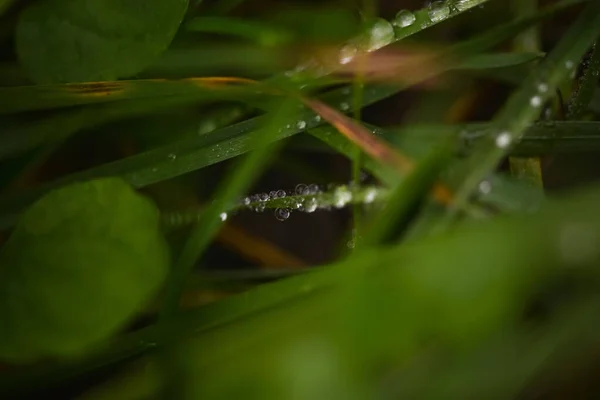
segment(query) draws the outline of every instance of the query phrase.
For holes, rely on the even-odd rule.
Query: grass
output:
[[[553,378],[588,369],[595,362],[600,261],[597,206],[600,195],[592,169],[575,159],[600,150],[599,94],[600,53],[594,45],[600,36],[600,2],[579,0],[510,2],[467,0],[437,2],[407,12],[391,1],[315,5],[286,2],[278,14],[258,2],[234,0],[215,3],[192,2],[179,25],[153,23],[153,35],[176,33],[137,74],[120,76],[130,57],[133,66],[154,50],[148,42],[104,72],[117,78],[99,82],[37,82],[27,75],[29,55],[47,54],[43,43],[28,49],[18,35],[35,32],[18,17],[35,2],[0,2],[0,50],[0,227],[3,231],[0,252],[0,314],[20,324],[0,326],[0,342],[28,343],[20,351],[0,345],[0,398],[18,398],[53,393],[60,398],[330,398],[524,398],[539,391],[549,398],[571,386]],[[122,247],[137,230],[115,232],[109,218],[73,197],[28,225],[32,206],[74,183],[117,176],[154,204],[162,224],[154,229],[170,250],[169,274],[152,298],[137,298],[146,277],[110,279],[108,270],[128,271],[141,256],[138,249]],[[77,76],[77,61],[89,67],[87,57],[108,57],[128,40],[137,40],[128,18],[140,10],[112,8],[103,0],[94,0],[102,9],[96,27],[64,1],[56,1],[57,18],[79,18],[82,30],[94,30],[103,46],[47,28],[49,42],[60,36],[65,43],[47,61],[55,72],[65,63],[65,76]],[[113,333],[70,353],[73,343],[60,343],[61,332],[89,334],[102,316],[75,322],[73,310],[96,306],[109,298],[135,299],[143,304]],[[106,242],[107,269],[91,273],[77,255],[93,228],[94,243]],[[249,258],[260,236],[261,251],[278,253],[258,260],[295,260],[293,271]],[[56,281],[77,295],[68,304],[59,302]],[[39,273],[30,276],[18,269],[24,259],[39,263]],[[47,321],[47,332],[22,330],[28,321]],[[123,207],[115,195],[97,200],[104,207]],[[203,298],[218,291],[220,298],[189,305],[185,298]],[[74,42],[84,47],[72,59],[68,52]],[[155,11],[170,5],[164,0],[148,5]],[[90,228],[69,232],[70,223]]]

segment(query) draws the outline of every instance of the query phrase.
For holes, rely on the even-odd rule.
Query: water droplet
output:
[[[276,199],[278,198],[277,191],[270,191],[269,193],[269,197],[272,199]]]
[[[173,161],[176,160],[177,156],[177,155],[173,153],[169,153],[167,157],[168,157],[169,161]]]
[[[334,194],[334,206],[337,208],[342,208],[352,200],[352,193],[349,191],[347,186],[340,186],[335,189]]]
[[[308,187],[308,194],[316,194],[320,192],[320,189],[318,185],[316,184],[310,184]]]
[[[542,103],[542,100],[540,96],[533,96],[530,100],[530,105],[535,108],[540,107]]]
[[[456,0],[454,4],[454,7],[461,12],[473,7],[479,0]]]
[[[307,213],[311,213],[315,211],[318,207],[318,202],[316,198],[309,198],[308,200],[307,198],[303,205],[303,211]]]
[[[501,132],[496,138],[496,146],[502,149],[509,147],[512,141],[511,133],[507,132]]]
[[[274,213],[276,219],[280,221],[284,221],[288,219],[289,218],[291,213],[289,209],[285,208],[277,208]]]
[[[350,107],[348,103],[346,102],[341,102],[339,106],[340,110],[345,111],[347,111]]]
[[[482,181],[481,181],[478,187],[481,194],[487,195],[487,194],[491,193],[492,189],[492,186],[490,182],[486,180]]]
[[[340,64],[347,64],[351,62],[357,53],[357,48],[353,45],[349,44],[342,47],[339,54],[339,60]]]
[[[415,16],[411,11],[407,10],[402,10],[397,13],[395,18],[393,22],[393,25],[400,28],[404,28],[410,26],[416,21],[416,17]]]
[[[262,203],[258,203],[254,209],[254,211],[258,212],[262,212],[264,211],[266,207],[265,203],[261,202]]]
[[[373,188],[368,188],[370,189],[367,189],[364,195],[364,202],[367,204],[371,203],[376,199],[377,195],[377,189]]]
[[[354,249],[356,245],[356,243],[354,239],[349,239],[351,240],[348,240],[346,244],[349,249]]]
[[[379,49],[387,45],[392,42],[395,38],[395,33],[393,27],[386,19],[378,18],[372,25],[368,33],[367,51],[374,51]]]
[[[266,193],[261,193],[257,196],[259,196],[259,201],[264,202],[268,201],[270,198],[268,194]]]
[[[250,205],[251,201],[250,197],[245,197],[243,200],[243,204],[246,206]]]
[[[447,18],[450,14],[450,10],[447,4],[443,1],[434,1],[429,5],[428,16],[432,22],[439,22]]]
[[[321,116],[319,115],[315,115],[314,120],[317,124],[318,123],[321,121]]]
[[[305,129],[307,124],[306,123],[305,121],[301,120],[299,121],[298,121],[296,125],[298,129]]]
[[[308,186],[304,184],[299,184],[295,187],[295,191],[296,195],[308,195],[309,193]]]
[[[226,212],[222,212],[221,214],[220,212],[220,220],[222,221],[226,221],[228,216]]]
[[[569,60],[568,59],[565,63],[565,67],[568,69],[572,69],[574,66],[574,65],[573,61]]]
[[[545,83],[540,83],[539,85],[538,83],[537,90],[541,93],[545,93],[547,92],[549,88],[547,84]]]
[[[285,190],[278,190],[277,193],[277,198],[285,198],[287,194]]]

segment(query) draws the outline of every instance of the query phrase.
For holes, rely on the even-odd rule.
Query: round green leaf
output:
[[[42,0],[33,3],[22,12],[16,30],[16,47],[21,62],[31,79],[37,83],[56,83],[113,80],[134,75],[149,65],[162,52],[168,47],[177,30],[187,8],[187,0]]]
[[[159,214],[154,204],[134,191],[128,184],[117,178],[106,178],[75,184],[52,192],[41,199],[28,210],[7,242],[0,251],[0,358],[14,362],[29,361],[45,357],[78,355],[117,331],[156,294],[166,275],[169,263],[168,249],[160,230]]]

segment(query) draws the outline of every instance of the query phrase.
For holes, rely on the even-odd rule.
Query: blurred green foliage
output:
[[[578,177],[558,195],[551,187],[532,187],[530,169],[510,176],[504,162],[508,156],[534,157],[546,183],[554,179],[544,166],[567,153],[575,158],[598,152],[600,56],[594,45],[600,34],[600,2],[580,0],[503,2],[483,0],[452,0],[400,6],[395,2],[192,1],[24,0],[0,2],[0,225],[3,230],[0,251],[0,351],[0,398],[12,398],[147,399],[317,399],[466,399],[549,398],[567,389],[554,377],[588,368],[597,359],[600,300],[600,193],[596,183],[577,190]],[[286,243],[311,249],[289,271],[266,260],[287,261]],[[267,210],[286,223],[276,228],[249,216]],[[575,160],[558,172],[591,170]],[[594,399],[600,391],[592,387],[585,395]],[[296,227],[304,219],[321,224]],[[298,184],[310,177],[321,185]],[[217,300],[197,300],[218,292]]]

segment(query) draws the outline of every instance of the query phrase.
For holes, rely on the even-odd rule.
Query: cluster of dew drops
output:
[[[325,210],[329,210],[334,207],[339,209],[344,207],[354,200],[358,200],[366,204],[371,203],[380,195],[380,190],[375,187],[353,190],[352,186],[344,185],[336,186],[331,184],[327,192],[324,192],[319,185],[313,184],[308,185],[304,184],[298,184],[293,191],[279,190],[275,190],[268,193],[260,193],[245,197],[240,202],[241,207],[257,212],[263,212],[267,206],[267,202],[277,200],[282,205],[274,210],[275,218],[280,221],[284,221],[288,219],[293,211],[298,211],[308,213],[312,213],[320,209]]]
[[[369,32],[367,32],[366,49],[369,52],[377,50],[389,44],[398,37],[404,37],[402,30],[411,28],[417,21],[417,16],[409,10],[404,9],[399,11],[393,21],[390,22],[384,19],[377,19],[371,26]],[[447,1],[428,1],[426,5],[427,7],[427,19],[421,21],[420,29],[427,28],[430,24],[442,21],[454,13],[458,12],[462,12],[482,3],[482,0],[449,0]],[[357,45],[353,43],[349,43],[341,48],[339,55],[339,63],[346,64],[352,61],[354,57],[364,45]]]

